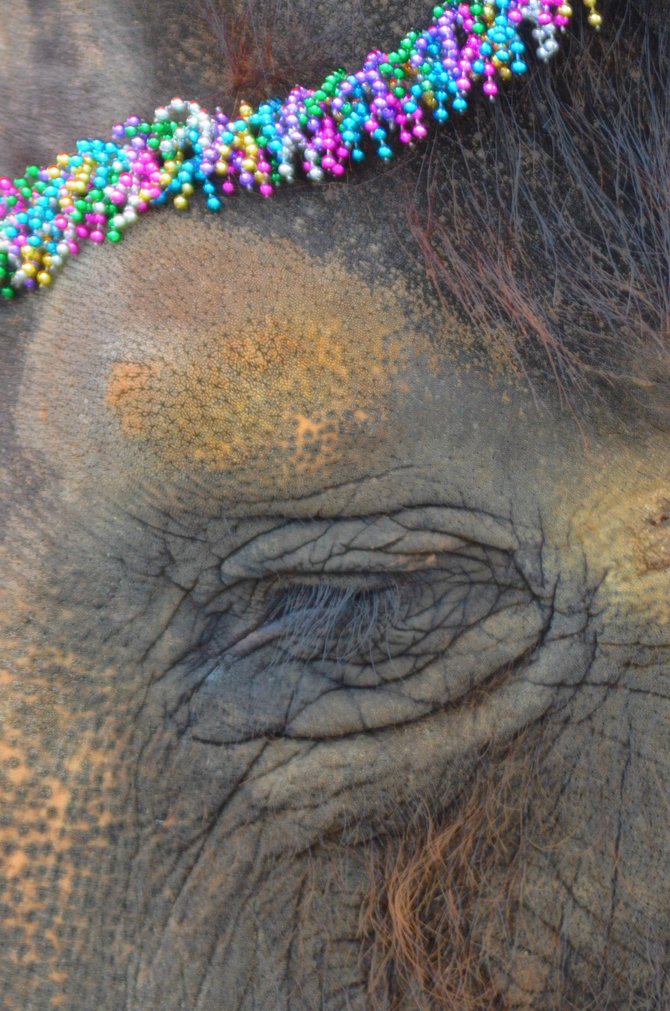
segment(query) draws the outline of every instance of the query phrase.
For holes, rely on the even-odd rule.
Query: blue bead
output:
[[[210,196],[207,201],[207,205],[210,211],[217,211],[221,210],[222,204],[221,200],[213,196]]]

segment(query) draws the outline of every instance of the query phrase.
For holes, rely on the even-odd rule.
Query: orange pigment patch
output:
[[[77,693],[76,681],[82,666],[81,658],[55,647],[24,642],[11,631],[20,627],[16,612],[24,610],[20,604],[0,638],[0,701],[0,810],[3,814],[0,835],[0,929],[3,939],[3,958],[19,970],[32,965],[39,978],[51,980],[53,988],[48,1007],[66,1007],[67,974],[62,962],[72,963],[72,930],[83,893],[92,890],[98,861],[109,845],[107,831],[118,822],[118,811],[114,811],[115,777],[114,751],[123,749],[123,740],[113,741],[113,748],[92,729],[91,714],[74,735],[72,695]],[[105,695],[113,690],[114,673],[107,671],[107,685],[101,676],[95,704],[105,708]]]
[[[144,440],[164,459],[177,466],[196,461],[211,471],[253,468],[271,461],[273,467],[301,473],[328,472],[343,457],[383,431],[394,396],[407,390],[410,363],[433,356],[427,339],[413,330],[401,305],[402,289],[372,289],[336,261],[317,263],[297,246],[285,241],[273,242],[261,263],[257,245],[240,230],[225,238],[226,259],[236,265],[234,288],[224,274],[188,276],[194,259],[176,245],[174,256],[159,279],[162,301],[150,311],[135,307],[144,334],[139,355],[136,348],[110,366],[104,399],[126,437]],[[179,284],[170,280],[170,270],[182,278]]]

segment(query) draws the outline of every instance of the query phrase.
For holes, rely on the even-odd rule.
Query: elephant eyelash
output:
[[[385,632],[395,626],[402,612],[403,596],[400,580],[386,580],[382,583],[356,587],[342,582],[295,583],[278,589],[269,602],[264,625],[268,628],[274,627],[277,634],[277,660],[288,656],[304,660],[329,660],[341,663],[349,661],[358,656],[369,656],[374,648],[383,644]]]

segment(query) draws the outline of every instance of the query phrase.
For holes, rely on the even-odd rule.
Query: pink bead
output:
[[[402,143],[409,143],[412,139],[412,134],[405,130],[401,130],[399,136]]]
[[[344,165],[339,163],[335,163],[331,169],[333,176],[340,177],[344,175],[346,170]]]
[[[483,86],[484,93],[491,97],[495,96],[497,94],[498,88],[494,81],[486,81]]]
[[[222,190],[227,194],[233,194],[235,191],[235,186],[232,182],[227,180],[222,185]]]
[[[69,240],[67,244],[69,249],[70,253],[74,255],[78,254],[80,250],[80,246],[77,242],[73,240]]]
[[[78,225],[75,230],[76,234],[79,238],[87,238],[89,234],[88,229],[83,225]]]
[[[523,16],[518,9],[513,9],[508,11],[508,19],[514,24],[519,24],[523,21]]]
[[[417,124],[413,129],[412,133],[416,137],[421,139],[425,137],[427,133],[426,128],[421,124]]]
[[[90,240],[96,243],[100,243],[104,241],[104,235],[100,230],[96,230],[90,233]]]
[[[268,198],[272,195],[273,191],[273,186],[267,183],[262,183],[259,188],[261,193],[263,197]]]

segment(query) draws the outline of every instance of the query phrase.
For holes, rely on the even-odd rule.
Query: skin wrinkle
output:
[[[471,909],[470,958],[454,964],[489,976],[506,1011],[663,1011],[668,1004],[668,720],[667,503],[670,472],[665,428],[650,432],[621,398],[613,414],[588,413],[581,430],[542,387],[537,406],[524,383],[490,367],[489,336],[462,326],[450,305],[442,321],[420,282],[425,265],[408,235],[397,236],[403,168],[343,188],[290,194],[276,207],[239,201],[218,222],[157,212],[116,250],[96,249],[74,261],[49,297],[9,311],[11,332],[1,345],[0,383],[15,384],[14,361],[26,356],[13,429],[22,465],[11,475],[0,651],[10,672],[0,683],[0,1002],[11,1011],[262,1008],[283,1011],[371,1010],[368,922],[357,918],[373,885],[391,895],[399,847],[439,902],[409,920],[427,931],[446,966],[458,935],[444,918],[450,902]],[[484,611],[509,602],[497,552],[514,554],[521,595],[542,600],[549,628],[536,658],[522,653],[516,605],[503,612],[492,647],[519,657],[453,704],[447,701],[456,654],[448,646],[436,662],[443,680],[418,718],[376,730],[357,703],[358,731],[343,734],[334,691],[325,699],[319,741],[285,737],[286,714],[304,702],[309,671],[289,665],[272,681],[260,655],[233,656],[253,618],[246,605],[266,579],[363,580],[393,562],[431,574],[442,556],[483,552],[469,615],[490,577]],[[521,110],[519,91],[479,142],[489,162],[469,177],[480,204],[494,207],[495,136]],[[398,947],[391,951],[388,975],[404,983],[392,1011],[418,1011],[428,955],[412,977]],[[459,598],[438,629],[443,646],[456,640]],[[439,622],[439,591],[426,600],[418,630]],[[484,673],[476,634],[465,656],[473,661],[470,684]],[[310,371],[304,336],[317,342],[320,372]],[[207,717],[220,714],[212,744],[199,739]],[[385,374],[372,383],[368,360],[381,352]],[[40,64],[23,83],[26,103],[43,71]],[[369,856],[379,856],[383,877],[363,873]],[[217,76],[204,38],[201,48],[209,82]],[[251,243],[261,234],[263,266],[255,267]],[[450,1011],[487,993],[462,991]],[[151,57],[135,64],[144,75],[163,43],[158,37]],[[397,902],[390,933],[408,923]],[[476,860],[453,864],[471,840]],[[328,11],[310,5],[304,16],[328,21]],[[467,873],[479,866],[478,888],[466,891]],[[75,76],[71,108],[86,105]],[[515,738],[531,724],[538,747]],[[190,64],[184,49],[164,73]],[[376,920],[375,937],[382,945],[389,925]],[[449,200],[455,193],[449,173],[440,178]],[[407,15],[390,4],[379,20]],[[267,311],[288,292],[283,315]],[[321,332],[316,309],[335,320]],[[277,700],[280,720],[262,727]],[[212,658],[227,661],[217,681]],[[80,41],[91,26],[83,9]],[[170,20],[165,4],[150,17]],[[190,58],[194,84],[203,67]],[[180,37],[178,17],[165,36]]]

